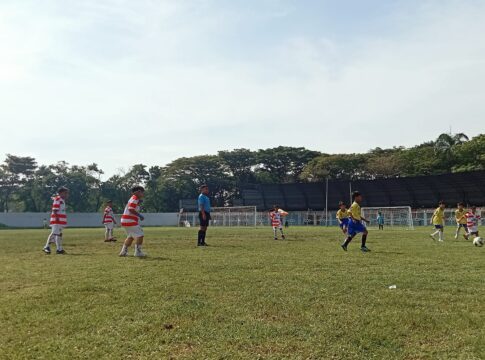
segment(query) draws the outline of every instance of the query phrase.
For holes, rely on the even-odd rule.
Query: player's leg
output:
[[[110,232],[108,224],[105,224],[105,237],[104,242],[109,242],[110,236]]]
[[[125,229],[127,233],[127,237],[124,242],[122,246],[122,248],[119,254],[119,256],[127,256],[129,247],[131,246],[134,240],[134,238],[132,234],[130,229],[126,228]]]
[[[143,253],[142,248],[144,237],[143,231],[142,230],[140,226],[140,231],[137,231],[139,235],[136,237],[135,242],[135,255],[133,256],[140,257],[145,257],[146,255],[147,254]]]
[[[279,229],[283,240],[285,240],[285,235],[284,234],[282,225],[280,225]]]
[[[275,226],[272,227],[274,238],[274,240],[278,240],[277,231],[277,227]]]
[[[430,236],[433,240],[437,240],[435,238],[436,235],[440,233],[441,227],[440,225],[435,225],[435,230],[434,232],[430,234]]]
[[[439,229],[439,234],[438,232],[439,237],[439,241],[442,242],[444,241],[444,229],[443,227]]]
[[[63,237],[62,228],[60,228],[55,240],[57,251],[56,249],[56,254],[64,254],[66,253],[64,249],[63,248]]]
[[[455,233],[455,239],[456,239],[458,238],[461,227],[461,224],[457,224],[456,230]]]
[[[361,249],[363,252],[367,252],[371,250],[366,247],[366,243],[368,232],[366,229],[362,232]]]
[[[48,237],[45,245],[43,249],[43,250],[46,254],[50,254],[51,252],[50,245],[51,243],[55,243],[56,236],[54,228],[54,226],[51,227],[51,232]]]

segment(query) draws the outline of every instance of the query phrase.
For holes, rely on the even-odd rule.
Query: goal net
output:
[[[213,207],[211,210],[211,217],[210,226],[225,226],[229,227],[246,226],[257,226],[257,213],[256,206],[236,206],[234,207]],[[188,212],[190,213],[180,212],[180,226],[197,226],[199,223],[198,212]]]
[[[362,207],[362,216],[366,219],[370,221],[369,226],[374,227],[378,227],[379,225],[378,218],[380,213],[383,222],[384,228],[388,227],[395,228],[405,228],[410,230],[414,230],[413,218],[412,213],[411,207],[407,206],[402,207]]]

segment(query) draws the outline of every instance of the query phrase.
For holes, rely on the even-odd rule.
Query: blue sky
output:
[[[243,147],[254,149],[283,145],[302,146],[325,152],[362,152],[374,147],[409,146],[428,140],[449,129],[475,135],[485,132],[485,37],[485,2],[476,0],[312,1],[266,0],[253,1],[179,0],[83,0],[3,0],[0,5],[0,119],[4,133],[0,152],[35,156],[41,164],[65,160],[73,164],[97,163],[110,174],[136,163],[163,165],[178,157]]]

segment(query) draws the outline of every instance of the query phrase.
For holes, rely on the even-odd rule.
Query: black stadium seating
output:
[[[401,206],[410,206],[414,208],[434,208],[440,200],[444,200],[448,205],[453,206],[458,202],[462,201],[470,205],[485,206],[485,171],[476,171],[441,175],[372,180],[343,181],[331,179],[328,183],[328,206],[330,210],[336,209],[339,201],[350,202],[350,191],[359,190],[364,196],[363,206],[374,207]],[[272,205],[276,204],[288,210],[325,210],[326,192],[326,183],[296,183],[296,184],[258,185],[245,185],[242,190],[242,205],[251,206],[257,206],[259,210],[269,209]]]

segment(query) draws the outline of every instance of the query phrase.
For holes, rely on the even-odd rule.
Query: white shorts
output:
[[[51,233],[55,235],[59,235],[62,234],[62,230],[64,229],[65,225],[53,224],[49,226],[51,227]]]
[[[140,225],[135,225],[137,226],[132,226],[124,227],[128,237],[137,238],[145,236],[143,230]]]
[[[473,226],[475,227],[468,227],[468,232],[469,234],[474,233],[478,233],[478,226]]]
[[[107,230],[113,230],[114,228],[114,223],[105,223],[104,225]]]

